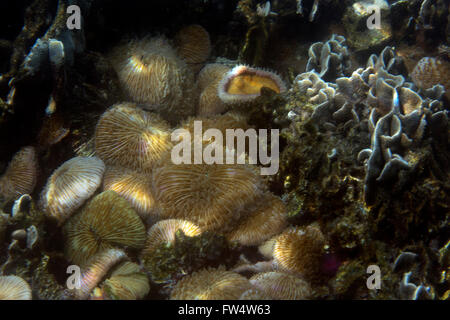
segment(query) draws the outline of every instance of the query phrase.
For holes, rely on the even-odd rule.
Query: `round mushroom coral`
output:
[[[165,38],[159,37],[153,38],[146,38],[139,40],[133,40],[114,49],[111,58],[112,64],[118,75],[121,85],[128,94],[132,101],[145,104],[156,109],[161,113],[172,119],[179,119],[193,114],[195,105],[192,100],[193,94],[194,75],[183,60],[179,58],[176,52]]]
[[[287,226],[287,218],[286,209],[281,199],[275,196],[270,193],[266,193],[252,204],[243,212],[245,212],[235,228],[226,235],[228,240],[238,242],[242,245],[251,246],[260,244],[264,241],[275,235],[280,233]]]
[[[320,266],[321,260],[325,252],[324,248],[326,243],[325,238],[320,229],[314,226],[309,226],[303,229],[299,227],[289,228],[277,237],[273,249],[273,256],[275,265],[280,269],[291,273],[300,275],[306,279],[313,281],[320,279]]]
[[[206,116],[210,115],[219,114],[227,110],[227,105],[219,98],[218,93],[218,87],[219,83],[224,75],[231,69],[223,64],[214,63],[212,64],[207,64],[200,72],[197,80],[198,88],[201,93],[200,94],[199,104],[198,108],[197,115],[202,116]]]
[[[132,206],[141,217],[143,219],[149,218],[154,207],[155,203],[151,188],[151,177],[144,173],[124,168],[111,166],[107,168],[104,175],[103,187],[103,191],[110,190],[114,191],[130,202]]]
[[[149,293],[150,289],[149,279],[145,273],[141,271],[140,267],[136,264],[128,261],[126,261],[115,267],[109,278],[105,280],[101,286],[107,297],[114,300],[135,300],[144,298]]]
[[[21,195],[26,194],[30,194],[34,189],[36,183],[37,173],[37,164],[36,153],[34,147],[28,146],[18,151],[13,157],[8,166],[4,174],[0,178],[0,196],[5,201],[14,200]]]
[[[250,283],[264,294],[276,300],[301,300],[310,298],[312,295],[312,289],[308,282],[304,280],[291,275],[279,272],[266,272],[257,274],[250,278]]]
[[[142,248],[145,242],[145,227],[140,218],[128,202],[113,191],[106,191],[94,197],[79,213],[69,219],[64,227],[65,243],[65,253],[68,260],[81,266],[85,266],[89,258],[93,256],[98,252],[108,249],[118,247],[136,249]]]
[[[28,283],[20,277],[12,275],[7,276],[0,276],[0,300],[31,300],[32,298],[31,289]]]
[[[96,157],[76,157],[67,161],[54,171],[48,180],[46,185],[42,192],[40,202],[41,206],[47,213],[51,217],[55,219],[61,224],[74,212],[83,205],[86,200],[92,196],[99,186],[100,186],[105,168],[103,161]]]
[[[191,274],[181,279],[176,285],[172,291],[170,297],[171,300],[238,300],[244,292],[251,288],[251,286],[247,278],[244,277],[235,272],[227,271],[223,268],[207,268]]]
[[[202,68],[203,64],[208,58],[210,54],[211,50],[211,45],[210,38],[208,33],[202,26],[194,24],[195,25],[190,25],[183,28],[178,32],[175,38],[175,42],[177,47],[177,52],[187,63],[194,71],[198,71]]]
[[[223,229],[231,226],[233,219],[237,219],[243,206],[252,201],[259,195],[264,186],[260,177],[252,167],[245,165],[209,164],[196,164],[192,165],[184,164],[177,165],[170,162],[154,170],[153,185],[154,193],[162,218],[172,218],[185,219],[193,222],[204,231]]]
[[[170,139],[170,129],[168,124],[157,115],[145,111],[135,106],[135,104],[129,103],[124,103],[111,106],[101,117],[97,125],[95,136],[95,150],[99,157],[109,165],[121,166],[135,170],[150,172],[153,166],[172,146]]]
[[[175,234],[179,229],[187,236],[192,237],[201,234],[201,229],[191,222],[180,219],[168,219],[160,221],[155,224],[148,230],[146,244],[144,249],[141,254],[144,257],[152,253],[157,247],[163,243],[170,244],[175,240]]]

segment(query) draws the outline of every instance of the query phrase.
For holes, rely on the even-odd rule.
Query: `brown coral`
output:
[[[210,230],[216,230],[222,227],[229,227],[234,218],[238,218],[239,210],[246,204],[253,201],[260,193],[263,186],[262,181],[253,168],[245,165],[211,164],[181,164],[177,165],[170,162],[155,170],[153,176],[153,185],[155,197],[161,210],[162,218],[177,218],[191,221],[200,227],[203,231]]]
[[[112,190],[130,202],[132,206],[143,219],[149,217],[155,205],[155,201],[151,189],[151,176],[143,173],[124,168],[111,166],[107,168],[104,175],[103,190]]]
[[[170,297],[171,300],[237,300],[246,291],[251,288],[249,281],[244,277],[236,273],[220,268],[217,269],[209,268],[194,273],[183,278],[178,282],[172,291]]]
[[[239,114],[232,112],[227,112],[226,114],[220,115],[214,115],[198,117],[193,118],[189,118],[181,124],[181,128],[188,130],[192,138],[194,135],[194,127],[195,121],[201,121],[201,124],[203,133],[209,129],[218,129],[222,134],[224,138],[222,142],[225,147],[226,139],[226,130],[229,129],[235,130],[238,129],[246,130],[250,128],[247,122],[246,118]]]
[[[105,280],[101,286],[107,297],[114,300],[135,300],[144,298],[149,293],[150,289],[149,279],[145,273],[141,271],[140,267],[136,264],[128,261],[125,261],[116,267],[109,278]]]
[[[181,60],[165,38],[159,37],[155,38],[147,38],[132,41],[115,49],[112,54],[111,61],[118,74],[122,86],[133,101],[146,104],[153,108],[155,108],[168,117],[181,119],[186,116],[193,115],[194,111],[194,106],[190,98],[193,93],[192,89],[194,81],[194,77],[191,71],[187,67],[185,62]]]
[[[325,239],[320,229],[314,226],[309,226],[303,229],[299,227],[289,228],[280,235],[276,240],[273,250],[274,265],[282,270],[303,276],[305,279],[314,280],[320,278],[320,263],[324,253]]]
[[[139,170],[150,172],[154,164],[171,148],[170,133],[169,125],[158,116],[138,108],[133,103],[121,103],[113,106],[104,113],[98,122],[95,135],[95,148],[99,157],[104,160],[106,164],[121,166],[135,170]]]
[[[163,243],[170,244],[175,240],[175,234],[179,229],[187,236],[192,237],[201,234],[201,229],[189,221],[178,219],[168,219],[160,221],[155,224],[148,230],[146,244],[144,249],[141,254],[144,257],[152,253],[157,247]]]
[[[194,24],[195,25],[190,25],[183,28],[178,32],[175,38],[175,42],[177,47],[177,51],[180,56],[196,71],[200,70],[204,63],[208,58],[210,54],[211,50],[211,44],[209,34],[202,26]]]
[[[17,276],[11,275],[9,276],[0,276],[0,300],[31,300],[32,298],[31,289],[28,283],[24,280]]]
[[[423,57],[417,64],[411,73],[411,77],[416,86],[422,89],[427,89],[432,87],[435,85],[440,84],[444,86],[446,90],[450,90],[450,63],[440,58],[428,57]]]
[[[312,295],[312,289],[308,282],[292,275],[279,272],[266,272],[257,274],[250,278],[250,283],[264,294],[276,300],[301,300],[310,298]]]
[[[243,245],[251,246],[260,244],[264,241],[273,236],[280,233],[287,226],[287,216],[286,209],[281,199],[267,192],[264,196],[257,200],[246,210],[238,224],[233,230],[226,235],[228,240],[232,241],[236,241]]]
[[[102,251],[91,257],[88,265],[81,275],[80,283],[72,289],[66,289],[70,294],[74,295],[76,299],[82,300],[87,299],[96,286],[100,283],[104,276],[109,272],[112,267],[127,257],[122,250],[116,249],[108,249],[103,251]]]
[[[68,260],[81,266],[85,265],[90,257],[94,256],[97,252],[116,247],[122,247],[139,249],[142,248],[145,242],[145,227],[139,217],[128,202],[113,191],[105,191],[95,197],[84,207],[82,211],[75,215],[68,221],[64,227],[65,243],[65,253]]]
[[[200,92],[200,96],[198,108],[197,115],[202,116],[206,116],[210,115],[219,114],[227,110],[227,105],[219,98],[218,93],[218,85],[222,78],[230,69],[226,66],[222,64],[214,63],[205,66],[200,72],[197,81]]]
[[[34,189],[36,183],[37,173],[37,161],[35,149],[31,146],[27,146],[18,151],[13,157],[4,173],[0,178],[0,196],[6,201],[14,200],[21,195],[31,193]]]

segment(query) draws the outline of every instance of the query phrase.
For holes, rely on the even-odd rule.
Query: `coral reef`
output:
[[[450,296],[449,255],[449,80],[449,8],[446,0],[297,0],[275,1],[237,0],[153,0],[149,9],[140,1],[117,2],[69,0],[35,0],[1,3],[6,18],[0,21],[0,270],[0,299],[43,299],[60,300],[215,299],[266,300],[277,299],[448,300]],[[258,175],[262,168],[251,153],[257,143],[259,152],[279,150],[278,172],[269,176]],[[251,133],[279,130],[278,144],[265,149]],[[238,150],[238,164],[210,164],[210,158],[198,160],[200,152],[217,158]],[[227,129],[242,129],[246,142],[234,149],[225,138]],[[171,151],[183,151],[183,163],[176,164]],[[73,4],[81,9],[80,19],[70,13]],[[186,138],[198,138],[198,124],[202,129],[201,144]],[[381,283],[381,289],[371,289],[370,281]],[[80,283],[71,271],[80,272]],[[379,269],[379,278],[369,274]]]

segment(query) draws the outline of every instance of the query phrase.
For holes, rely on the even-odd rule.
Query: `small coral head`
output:
[[[278,93],[286,91],[286,87],[280,77],[274,73],[260,69],[242,65],[238,65],[228,72],[225,75],[220,82],[218,88],[218,95],[220,99],[226,103],[241,103],[250,101],[260,96],[262,87],[266,87]]]

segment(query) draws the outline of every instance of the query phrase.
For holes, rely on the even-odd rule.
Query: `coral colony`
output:
[[[32,299],[107,300],[165,299],[182,300],[427,299],[448,300],[450,296],[449,255],[450,182],[449,123],[450,28],[448,3],[444,0],[387,1],[383,0],[263,1],[238,0],[222,1],[173,0],[152,2],[152,10],[145,10],[133,0],[109,10],[105,1],[29,0],[27,8],[5,9],[12,19],[0,34],[0,300]],[[211,309],[196,309],[187,305],[177,312],[211,314]]]

